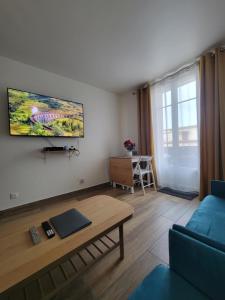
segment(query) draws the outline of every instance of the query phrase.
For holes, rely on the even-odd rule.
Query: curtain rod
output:
[[[151,81],[147,82],[146,83],[141,85],[142,86],[137,88],[137,89],[144,88],[146,88],[148,85],[153,86],[158,83],[168,78],[172,77],[182,71],[190,68],[193,66],[198,64],[201,56],[200,56],[195,59],[195,60],[188,64],[182,66],[175,70],[171,72],[166,74],[163,76]],[[202,55],[209,53],[215,54],[215,50],[216,48],[220,48],[221,51],[225,51],[225,42],[216,45],[213,47],[211,47],[202,53]],[[137,93],[134,90],[133,95]]]
[[[194,61],[191,63],[184,65],[181,67],[180,67],[174,71],[166,74],[166,75],[163,76],[154,80],[151,82],[150,81],[150,86],[152,86],[171,77],[172,77],[181,72],[185,70],[187,70],[198,64],[198,63],[200,59],[200,57],[198,58]]]
[[[184,65],[181,67],[180,67],[174,71],[166,74],[165,75],[150,82],[149,81],[150,86],[153,86],[158,83],[162,81],[167,79],[168,78],[172,77],[182,71],[187,70],[195,65],[199,63],[201,55],[192,62],[188,64]],[[213,47],[211,47],[201,54],[204,55],[208,53],[215,54],[215,49],[218,48],[222,51],[225,51],[225,43],[222,43],[218,44]]]

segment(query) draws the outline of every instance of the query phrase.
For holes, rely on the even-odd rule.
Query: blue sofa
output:
[[[149,274],[135,291],[129,296],[129,300],[199,300],[204,299],[225,300],[225,181],[211,181],[211,195],[206,196],[185,227],[178,225],[174,225],[169,231],[169,248],[170,266],[159,265]]]

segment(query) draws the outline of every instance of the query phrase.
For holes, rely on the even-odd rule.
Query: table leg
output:
[[[124,258],[124,241],[123,228],[123,224],[119,226],[119,235],[120,251],[120,259],[123,260]]]
[[[117,183],[113,182],[113,188],[116,188],[116,184]]]

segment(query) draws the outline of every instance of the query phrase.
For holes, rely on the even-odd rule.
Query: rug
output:
[[[158,192],[164,193],[170,195],[181,198],[188,200],[192,200],[200,194],[197,192],[186,192],[172,189],[167,187],[164,187],[158,190]]]

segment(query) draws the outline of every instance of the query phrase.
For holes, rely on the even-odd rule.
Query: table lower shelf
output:
[[[120,241],[123,236],[121,236],[122,232],[120,227],[120,232],[118,238],[114,237],[117,232],[113,232],[113,236],[109,233],[104,235],[82,248],[78,250],[76,250],[68,257],[62,262],[57,265],[58,266],[51,267],[39,276],[35,276],[35,278],[31,278],[26,280],[26,284],[19,284],[0,295],[0,300],[45,300],[50,299],[71,282],[98,261],[117,247],[121,245]]]

